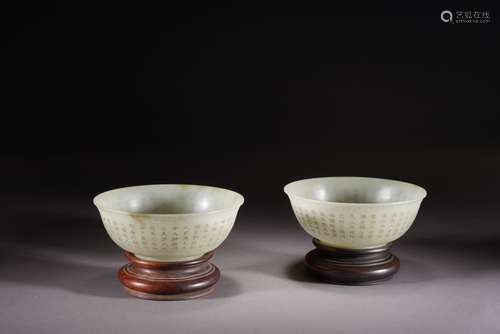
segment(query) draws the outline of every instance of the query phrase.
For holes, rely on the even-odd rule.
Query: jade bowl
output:
[[[426,190],[419,186],[410,183],[386,179],[359,177],[321,177],[302,180],[290,183],[283,188],[288,196],[297,220],[306,232],[321,243],[330,247],[359,250],[380,247],[390,243],[399,238],[410,228],[416,217],[423,199],[427,196]]]
[[[96,196],[93,201],[98,209],[105,228],[112,240],[122,249],[134,254],[137,258],[150,261],[167,262],[188,261],[199,258],[205,254],[215,249],[226,239],[234,224],[238,211],[244,200],[243,196],[233,191],[221,188],[197,185],[169,184],[160,184],[126,187],[104,192]]]

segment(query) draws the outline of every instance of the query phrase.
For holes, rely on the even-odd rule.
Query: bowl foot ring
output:
[[[391,245],[389,244],[379,247],[362,250],[346,249],[331,247],[321,243],[316,239],[312,239],[316,248],[308,253],[305,258],[306,265],[311,272],[321,280],[331,284],[354,285],[371,285],[386,281],[392,278],[399,269],[400,265],[399,259],[389,251]]]
[[[131,253],[127,252],[125,254],[130,263],[122,267],[118,272],[118,278],[123,285],[126,292],[135,297],[143,299],[163,301],[185,300],[198,298],[207,295],[213,291],[220,277],[220,273],[219,268],[207,261],[213,256],[213,252],[208,253],[197,259],[188,261],[176,262],[157,262],[140,259],[135,256]]]

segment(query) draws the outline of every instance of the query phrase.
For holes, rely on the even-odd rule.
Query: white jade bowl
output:
[[[166,184],[168,185],[152,185],[136,186],[116,189],[99,194],[93,200],[99,211],[106,230],[113,241],[120,247],[141,259],[162,262],[172,262],[193,260],[217,248],[226,238],[230,232],[235,221],[239,208],[244,202],[244,197],[233,191],[210,186]]]
[[[426,190],[414,184],[392,180],[360,177],[322,177],[302,180],[290,183],[283,188],[288,196],[297,219],[306,232],[327,246],[351,249],[364,249],[382,246],[395,240],[402,236],[412,224],[418,212],[421,202],[426,196]]]

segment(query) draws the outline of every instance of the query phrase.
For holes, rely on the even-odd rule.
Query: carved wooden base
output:
[[[131,253],[125,252],[126,256],[130,263],[122,267],[118,272],[118,277],[128,293],[138,298],[154,300],[181,300],[198,298],[208,294],[214,290],[220,276],[219,268],[207,261],[213,256],[213,252],[208,253],[197,259],[189,261],[177,262],[158,262],[143,260],[138,258]]]
[[[333,284],[358,285],[369,285],[378,283],[390,279],[399,269],[400,263],[398,258],[389,251],[391,245],[389,244],[380,247],[362,250],[343,249],[326,246],[320,243],[317,239],[312,239],[316,248],[308,253],[305,258],[305,262],[308,268],[320,279]]]

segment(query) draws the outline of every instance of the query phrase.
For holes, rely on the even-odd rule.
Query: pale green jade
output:
[[[238,211],[244,200],[243,196],[233,191],[215,187],[192,185],[167,184],[165,185],[149,185],[121,188],[101,193],[94,198],[94,203],[99,211],[106,230],[113,241],[120,247],[141,259],[162,262],[172,262],[193,260],[215,249],[226,239],[234,224]]]
[[[307,233],[327,246],[350,249],[366,249],[385,245],[399,238],[410,228],[416,217],[421,203],[427,194],[425,189],[413,184],[399,181],[385,179],[358,177],[322,177],[302,180],[290,183],[283,188],[289,198],[297,220]]]

